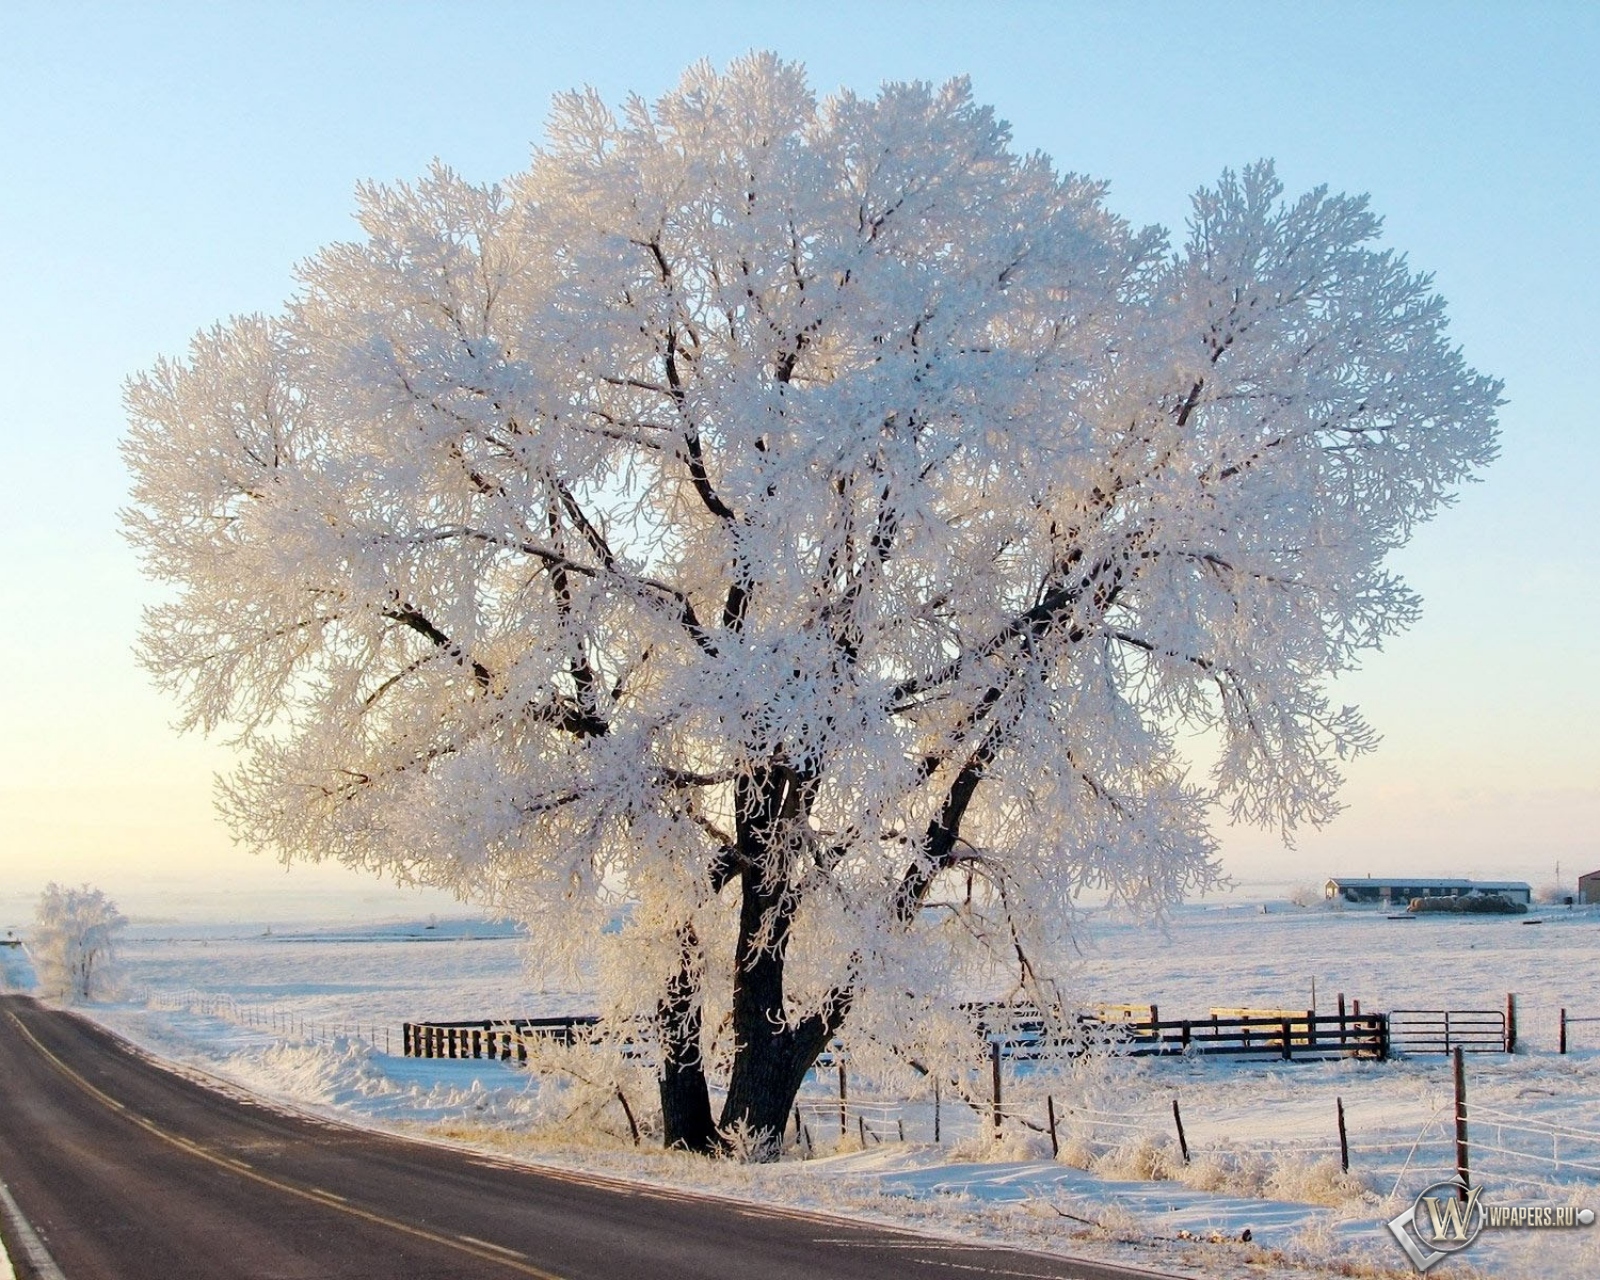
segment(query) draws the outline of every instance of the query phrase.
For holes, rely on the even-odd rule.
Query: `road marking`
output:
[[[521,1260],[525,1256],[484,1242],[467,1243],[467,1239],[444,1235],[353,1206],[341,1197],[316,1187],[302,1186],[242,1166],[192,1141],[170,1133],[100,1090],[39,1041],[14,1012],[7,1014],[27,1041],[55,1068],[97,1101],[121,1113],[124,1117],[163,1142],[246,1179],[352,1217],[486,1261],[543,1280],[565,1279]],[[40,1269],[39,1280],[66,1280],[40,1244],[40,1250],[51,1270]],[[17,1221],[26,1224],[17,1212]]]
[[[841,1237],[819,1237],[813,1239],[813,1243],[865,1250],[898,1250],[924,1254],[953,1253],[981,1255],[991,1250],[983,1244],[973,1245],[956,1242],[903,1242],[869,1238]],[[927,1266],[973,1272],[984,1275],[1020,1278],[1024,1280],[1059,1280],[1060,1272],[1032,1272],[1015,1270],[1005,1266],[989,1266],[978,1263],[965,1263],[924,1255],[915,1260]],[[1138,1272],[1139,1275],[1149,1275],[1156,1280],[1155,1273]]]
[[[526,1255],[506,1247],[464,1234],[457,1237],[463,1242],[484,1248],[519,1259],[525,1259]]]
[[[23,1260],[40,1280],[66,1280],[64,1275],[23,1213],[4,1182],[0,1180],[0,1210],[4,1215],[11,1232],[22,1252]],[[4,1248],[0,1245],[0,1259],[6,1258]],[[7,1259],[7,1271],[11,1269]]]

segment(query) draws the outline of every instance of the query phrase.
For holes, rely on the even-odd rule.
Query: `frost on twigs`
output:
[[[977,967],[1049,1011],[1081,895],[1093,892],[1151,914],[1215,879],[1211,807],[1284,832],[1334,816],[1339,762],[1374,741],[1355,710],[1329,704],[1324,682],[1415,617],[1418,602],[1383,562],[1493,454],[1498,385],[1464,365],[1427,279],[1374,244],[1380,225],[1363,200],[1317,190],[1289,201],[1264,162],[1200,191],[1181,247],[1108,211],[1103,186],[1012,150],[1007,128],[958,81],[815,99],[800,68],[757,54],[719,71],[700,64],[654,106],[633,99],[616,115],[591,92],[561,96],[531,167],[497,187],[474,186],[440,165],[414,184],[360,189],[361,236],[309,259],[283,311],[221,324],[129,384],[130,537],[172,597],[148,611],[142,654],[194,727],[236,734],[243,762],[223,786],[223,807],[242,839],[287,858],[328,858],[447,888],[524,920],[547,965],[603,950],[609,1012],[649,1023],[669,1142],[709,1151],[724,1131],[780,1131],[803,1069],[841,1028],[915,1059]],[[1195,776],[1182,750],[1200,732],[1219,746],[1210,776]],[[706,1071],[726,1075],[726,1107],[710,1116]]]
[[[739,1163],[772,1163],[780,1159],[783,1151],[783,1141],[781,1136],[768,1130],[752,1130],[746,1121],[740,1119],[723,1128],[722,1135],[727,1156]]]
[[[114,994],[118,976],[115,947],[117,936],[128,922],[102,890],[89,887],[68,888],[51,881],[41,895],[26,943],[41,992],[49,998],[76,1003]]]
[[[539,1126],[564,1133],[600,1133],[638,1145],[644,1135],[660,1137],[651,1113],[642,1107],[650,1091],[650,1074],[644,1066],[617,1052],[615,1044],[581,1042],[570,1046],[546,1039],[529,1036],[522,1042],[528,1069],[539,1077],[535,1121]]]

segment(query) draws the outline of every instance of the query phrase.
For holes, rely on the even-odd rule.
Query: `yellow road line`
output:
[[[20,1032],[47,1061],[86,1093],[162,1141],[238,1176],[338,1212],[542,1280],[559,1280],[563,1278],[521,1260],[522,1254],[485,1242],[449,1236],[424,1229],[352,1205],[336,1194],[313,1187],[303,1187],[256,1171],[185,1138],[172,1134],[99,1089],[42,1044],[14,1013],[7,1013]]]
[[[526,1256],[513,1249],[471,1236],[463,1234],[457,1238],[466,1243],[492,1250],[499,1254],[507,1255],[521,1260]]]

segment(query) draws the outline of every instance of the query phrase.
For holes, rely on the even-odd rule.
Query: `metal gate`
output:
[[[1505,1012],[1499,1010],[1396,1010],[1389,1013],[1390,1051],[1397,1055],[1437,1053],[1446,1054],[1458,1046],[1465,1052],[1507,1052]]]

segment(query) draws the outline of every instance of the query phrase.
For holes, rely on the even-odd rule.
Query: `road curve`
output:
[[[467,1153],[289,1115],[195,1083],[147,1059],[95,1025],[21,997],[0,995],[0,1229],[21,1280],[52,1280],[50,1258],[66,1280],[328,1280],[364,1277],[582,1280],[854,1280],[923,1277],[949,1280],[1126,1280],[1149,1272],[944,1241],[866,1224],[732,1203],[669,1190],[506,1165]]]

